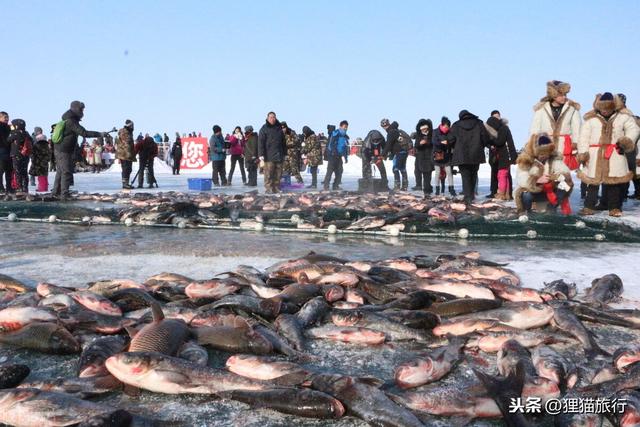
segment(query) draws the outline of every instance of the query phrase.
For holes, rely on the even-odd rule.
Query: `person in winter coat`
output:
[[[511,165],[515,163],[517,156],[515,147],[511,133],[506,119],[501,119],[492,115],[487,121],[485,125],[487,131],[490,137],[489,144],[491,144],[491,148],[493,159],[492,170],[496,168],[497,188],[494,197],[499,200],[510,200],[511,196],[512,190],[509,178]]]
[[[567,98],[567,94],[571,91],[571,85],[565,82],[554,80],[547,82],[546,95],[534,107],[534,115],[530,129],[529,135],[545,133],[551,136],[556,147],[557,155],[561,156],[569,164],[569,158],[577,149],[577,141],[580,135],[581,121],[579,110],[581,105]],[[571,165],[567,165],[572,169]]]
[[[583,209],[579,212],[583,215],[590,215],[594,213],[599,187],[602,183],[610,216],[617,217],[622,215],[623,188],[633,178],[634,172],[629,169],[625,153],[633,152],[636,148],[636,143],[640,134],[640,129],[636,123],[635,117],[624,110],[624,105],[619,97],[612,95],[609,91],[602,94],[597,94],[593,105],[594,109],[585,115],[578,143],[578,161],[586,167],[578,172],[578,178],[587,185],[586,196]]]
[[[423,190],[425,196],[431,195],[433,191],[431,183],[431,178],[434,168],[432,148],[433,125],[430,119],[420,119],[416,125],[415,144],[415,166],[416,186],[412,188],[415,190]]]
[[[29,175],[37,178],[37,183],[36,192],[48,192],[48,182],[49,162],[51,155],[48,141],[46,137],[42,132],[36,136],[33,148],[31,165],[29,169]]]
[[[245,137],[240,126],[236,126],[233,134],[229,137],[229,142],[231,158],[231,164],[228,179],[228,185],[231,185],[236,163],[238,163],[242,178],[243,183],[245,186],[247,182],[244,167],[244,153],[246,142]]]
[[[281,124],[278,120],[274,112],[269,112],[267,116],[266,122],[259,131],[258,142],[258,155],[261,162],[264,162],[264,172],[265,188],[267,193],[278,193],[280,190],[280,181],[283,169],[283,164],[286,154],[285,136]]]
[[[518,214],[531,211],[533,202],[547,202],[554,211],[559,205],[563,214],[567,215],[571,213],[569,202],[569,197],[573,187],[570,170],[563,161],[563,157],[557,153],[557,149],[550,135],[544,133],[537,135],[532,135],[529,141],[517,159],[517,171],[516,178],[518,187],[514,193]]]
[[[260,162],[258,155],[258,136],[251,125],[245,126],[244,131],[246,142],[244,153],[245,163],[248,175],[248,186],[256,188],[257,184],[258,166]]]
[[[212,163],[212,180],[215,186],[227,186],[227,180],[225,171],[226,149],[226,145],[222,134],[222,130],[220,126],[214,125],[212,129],[214,134],[210,137],[209,144],[209,156]]]
[[[9,123],[9,114],[3,111],[0,114],[0,192],[14,192],[11,184],[13,172],[13,168],[10,155],[10,144],[8,140],[11,130]]]
[[[408,188],[408,176],[406,170],[406,162],[409,151],[413,145],[410,136],[404,131],[399,128],[399,124],[395,121],[391,123],[386,118],[381,120],[380,126],[387,132],[387,139],[383,156],[393,161],[394,186],[394,190],[399,190],[406,191]]]
[[[56,162],[56,174],[52,194],[64,200],[69,196],[69,186],[73,184],[74,157],[75,153],[78,148],[78,137],[89,138],[103,136],[103,132],[88,131],[79,124],[84,115],[85,104],[79,101],[73,101],[70,106],[70,109],[61,116],[65,123],[61,142],[54,145],[55,158]]]
[[[49,171],[51,172],[55,172],[56,170],[56,161],[54,151],[54,144],[51,138],[49,138],[49,147],[51,155],[50,162],[50,167]],[[56,124],[52,124],[51,127],[50,131],[50,135],[53,135],[53,133],[55,129]]]
[[[280,122],[285,136],[285,142],[287,149],[287,151],[283,167],[283,173],[296,178],[297,183],[302,184],[303,180],[300,173],[301,147],[301,142],[295,132],[289,127],[285,121]]]
[[[450,195],[456,196],[453,181],[453,177],[451,163],[452,150],[455,143],[455,138],[451,132],[451,125],[450,120],[446,117],[442,117],[440,124],[433,134],[432,142],[433,148],[433,162],[435,167],[436,185],[436,195],[440,195],[440,188],[439,181],[444,171],[448,185]],[[441,190],[444,195],[444,183]]]
[[[318,168],[322,163],[322,148],[321,144],[313,130],[306,126],[304,126],[302,130],[304,137],[304,145],[302,148],[302,155],[304,153],[306,165],[310,167],[312,178],[312,183],[307,188],[317,189],[317,178]]]
[[[10,152],[15,178],[15,190],[28,194],[28,186],[29,182],[28,173],[28,167],[33,145],[32,138],[26,130],[26,124],[24,120],[20,119],[15,119],[11,121],[11,133],[9,134],[8,141],[11,147]]]
[[[170,155],[173,161],[172,170],[172,175],[180,175],[180,168],[181,162],[183,155],[182,146],[180,137],[177,137],[172,147]]]
[[[623,198],[625,199],[629,198],[636,199],[640,199],[640,175],[638,174],[637,161],[638,152],[637,143],[636,144],[636,149],[626,154],[629,170],[634,173],[634,176],[630,182],[625,184],[625,188],[623,190]],[[621,93],[617,94],[623,106],[619,113],[626,113],[633,117],[638,125],[640,126],[640,119],[629,110],[626,105],[627,99],[625,94]],[[629,193],[631,181],[634,183],[634,193],[630,194]]]
[[[37,127],[34,127],[34,131],[31,136],[32,136],[32,140],[35,146],[35,142],[37,139],[38,135],[43,135],[43,129],[40,127],[35,126]],[[32,186],[36,186],[36,180],[34,175],[29,174],[29,185]],[[33,156],[33,149],[32,151],[30,160],[30,164],[33,164],[34,161]]]
[[[466,203],[471,203],[475,198],[478,179],[478,174],[479,166],[486,161],[484,149],[488,144],[490,138],[482,121],[476,116],[466,110],[462,110],[459,114],[459,120],[452,125],[450,131],[455,140],[452,155],[451,162],[452,166],[457,166],[462,177],[464,198]]]
[[[138,183],[137,188],[143,188],[145,169],[147,172],[147,178],[148,188],[158,187],[158,185],[154,175],[154,162],[155,158],[158,154],[158,148],[154,139],[150,136],[147,133],[144,138],[136,143],[134,147],[135,152],[138,156],[139,162]]]
[[[323,183],[323,189],[327,191],[331,182],[331,178],[335,173],[332,190],[341,190],[340,186],[343,170],[343,164],[342,159],[343,157],[346,164],[348,162],[349,146],[349,136],[347,135],[348,125],[348,121],[344,120],[340,122],[340,123],[338,128],[334,130],[330,137],[329,141],[325,150],[326,151],[325,156],[328,160],[327,171]]]
[[[127,119],[123,128],[118,131],[118,140],[116,146],[116,157],[119,161],[121,165],[121,169],[122,189],[131,189],[133,188],[130,183],[130,176],[132,172],[132,163],[136,161],[136,160],[133,136],[134,128],[134,123],[130,120]]]
[[[380,173],[380,177],[383,182],[383,187],[388,188],[388,181],[387,174],[384,162],[385,137],[376,129],[370,131],[364,139],[362,155],[362,175],[365,180],[371,180],[371,166],[375,165]]]
[[[101,144],[99,140],[94,140],[92,146],[92,162],[90,163],[93,167],[93,173],[99,173],[102,168],[102,155],[103,149]]]

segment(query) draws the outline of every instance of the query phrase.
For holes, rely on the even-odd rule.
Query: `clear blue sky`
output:
[[[421,116],[436,121],[444,114],[454,120],[463,107],[485,119],[495,107],[509,118],[517,146],[523,145],[534,105],[544,93],[546,80],[557,79],[572,83],[571,98],[583,104],[583,113],[589,110],[595,93],[606,90],[627,93],[629,108],[640,110],[640,30],[640,1],[502,1],[498,2],[366,1],[108,1],[2,1],[3,21],[0,27],[5,52],[0,67],[3,84],[0,109],[26,120],[29,128],[54,124],[75,98],[86,102],[84,126],[93,130],[104,130],[134,119],[137,131],[166,133],[197,131],[209,135],[212,125],[220,124],[227,133],[235,124],[261,126],[268,110],[274,110],[298,132],[306,124],[317,132],[325,130],[327,124],[349,119],[352,138],[378,127],[381,117],[389,117],[410,133]]]

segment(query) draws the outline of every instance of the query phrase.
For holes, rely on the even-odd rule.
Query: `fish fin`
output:
[[[502,378],[491,376],[475,368],[472,369],[487,391],[490,396],[494,399],[502,411],[508,409],[502,407],[502,396],[521,396],[525,380],[525,370],[523,361],[520,360],[516,365],[515,371],[510,373],[507,377]]]
[[[128,396],[132,397],[136,397],[140,396],[141,392],[141,390],[137,387],[126,384],[125,384],[123,388],[123,392]]]
[[[132,325],[126,325],[128,326],[124,326],[125,331],[126,331],[130,338],[134,338],[135,336],[139,331],[139,330]]]
[[[151,308],[154,322],[157,323],[161,321],[165,318],[164,314],[160,305],[157,301],[153,300],[155,301],[149,301]]]
[[[273,383],[279,386],[297,386],[302,384],[306,382],[311,378],[311,374],[306,371],[300,371],[296,372],[290,373],[279,377],[272,380]]]

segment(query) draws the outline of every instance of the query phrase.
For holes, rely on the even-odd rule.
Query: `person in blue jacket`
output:
[[[339,128],[333,131],[327,144],[325,151],[325,157],[328,162],[327,171],[323,184],[325,191],[329,190],[329,186],[332,174],[335,174],[332,190],[340,190],[341,178],[342,178],[343,168],[342,158],[344,157],[345,163],[348,163],[349,145],[349,136],[347,135],[348,125],[348,121],[344,120],[340,122]]]
[[[209,143],[209,157],[212,163],[212,180],[215,186],[227,186],[227,181],[225,167],[226,154],[225,143],[221,127],[215,124],[212,129],[214,133],[210,138]]]

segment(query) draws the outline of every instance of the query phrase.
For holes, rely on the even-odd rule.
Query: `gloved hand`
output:
[[[620,155],[624,155],[624,149],[620,144],[618,141],[615,145],[617,153]]]

